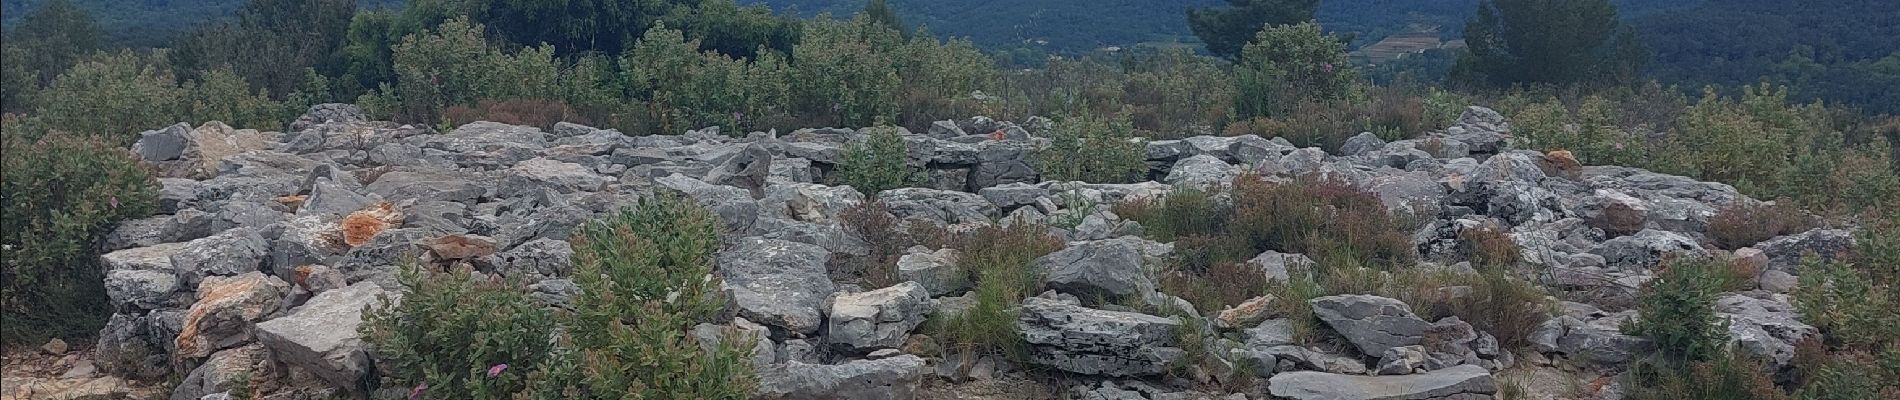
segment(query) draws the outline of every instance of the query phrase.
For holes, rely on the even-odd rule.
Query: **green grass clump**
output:
[[[1032,264],[1035,259],[1061,249],[1064,242],[1048,234],[1047,227],[1027,224],[1017,224],[1006,227],[987,227],[966,233],[954,234],[947,246],[961,250],[958,266],[975,282],[976,306],[955,317],[936,320],[933,324],[939,341],[945,349],[990,354],[999,354],[1021,360],[1026,350],[1016,326],[1017,314],[1016,308],[1023,299],[1034,294],[1038,280]]]

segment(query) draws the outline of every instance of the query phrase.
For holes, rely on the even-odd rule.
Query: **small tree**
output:
[[[1727,321],[1720,321],[1711,309],[1716,296],[1725,284],[1716,271],[1719,261],[1699,258],[1669,260],[1660,276],[1649,283],[1637,300],[1638,320],[1623,329],[1628,333],[1646,337],[1654,341],[1661,356],[1667,361],[1682,365],[1691,362],[1708,360],[1718,355],[1727,337]]]
[[[1609,0],[1485,0],[1480,2],[1478,12],[1466,25],[1466,36],[1470,51],[1461,58],[1452,72],[1454,79],[1503,87],[1519,83],[1547,83],[1562,84],[1587,83],[1598,80],[1617,82],[1633,78],[1647,60],[1648,52],[1630,28],[1618,22],[1615,7]]]
[[[895,127],[878,127],[869,129],[865,139],[846,145],[837,169],[837,180],[852,187],[869,196],[874,196],[885,190],[902,188],[920,180],[919,172],[909,164],[907,146]]]
[[[1234,111],[1241,118],[1286,116],[1304,102],[1325,102],[1359,98],[1361,88],[1357,72],[1345,58],[1345,43],[1324,33],[1318,25],[1310,22],[1293,25],[1275,25],[1259,32],[1254,41],[1244,47],[1242,59],[1236,69],[1236,82],[1238,89]]]
[[[1094,183],[1126,183],[1139,180],[1147,169],[1144,144],[1135,136],[1133,127],[1126,114],[1103,116],[1084,113],[1063,118],[1058,124],[1049,146],[1035,152],[1034,159],[1044,180],[1061,181],[1077,180]]]
[[[886,0],[869,0],[860,14],[867,16],[872,22],[900,32],[907,32],[907,29],[900,19],[895,10],[890,6]]]

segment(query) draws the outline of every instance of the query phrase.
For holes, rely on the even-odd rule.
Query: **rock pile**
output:
[[[570,278],[568,234],[577,226],[658,191],[680,192],[717,213],[726,232],[717,270],[733,300],[731,325],[756,335],[762,383],[757,397],[772,399],[909,399],[926,380],[1000,379],[1025,370],[993,355],[908,354],[927,316],[973,301],[958,249],[911,248],[893,267],[903,284],[871,290],[833,279],[831,265],[870,252],[869,243],[844,225],[843,213],[867,199],[851,187],[827,185],[846,145],[866,135],[833,128],[727,136],[715,128],[670,136],[637,136],[565,123],[548,130],[478,121],[447,132],[369,120],[352,105],[318,105],[283,133],[179,125],[144,133],[135,150],[164,174],[162,215],[124,223],[108,237],[106,284],[115,310],[96,347],[102,370],[128,377],[185,376],[172,399],[219,396],[235,370],[250,370],[257,390],[289,398],[372,392],[379,373],[356,330],[365,304],[398,297],[393,266],[406,259],[469,265],[485,273],[531,282],[535,299],[560,308],[578,291]],[[1482,399],[1499,391],[1490,373],[1515,363],[1497,338],[1453,317],[1429,322],[1400,300],[1356,294],[1312,299],[1313,316],[1265,314],[1272,297],[1204,314],[1157,288],[1156,267],[1177,248],[1137,237],[1140,225],[1109,212],[1109,204],[1161,196],[1173,187],[1220,187],[1246,171],[1276,182],[1310,174],[1342,180],[1376,194],[1389,209],[1424,218],[1413,239],[1423,259],[1448,264],[1463,261],[1456,244],[1462,231],[1485,225],[1505,226],[1544,286],[1570,302],[1529,339],[1539,360],[1614,368],[1646,352],[1648,342],[1618,332],[1633,295],[1663,257],[1708,253],[1708,220],[1720,206],[1755,202],[1726,185],[1620,167],[1578,166],[1572,156],[1510,149],[1509,124],[1491,110],[1471,107],[1452,128],[1390,143],[1366,133],[1347,142],[1340,155],[1255,136],[1201,137],[1147,142],[1148,183],[1041,182],[1031,155],[1045,140],[1046,120],[1019,125],[983,118],[938,122],[925,134],[904,134],[910,163],[925,170],[920,186],[876,193],[897,220],[963,229],[991,224],[1040,222],[1064,213],[1080,215],[1073,229],[1055,229],[1067,248],[1034,261],[1040,295],[1021,302],[1015,323],[1035,369],[1064,371],[1079,398],[1146,399],[1217,398],[1188,374],[1172,374],[1188,359],[1207,361],[1199,380],[1239,370],[1263,378],[1251,395],[1299,399]],[[1718,306],[1740,348],[1785,365],[1796,341],[1815,333],[1794,316],[1783,289],[1730,294]],[[1793,276],[1803,251],[1851,248],[1851,234],[1824,230],[1767,241],[1756,250],[1776,274]],[[1313,317],[1351,344],[1340,349],[1296,342],[1291,320]],[[1314,261],[1304,255],[1271,252],[1249,262],[1276,281]],[[1138,306],[1104,303],[1104,298],[1136,299]]]

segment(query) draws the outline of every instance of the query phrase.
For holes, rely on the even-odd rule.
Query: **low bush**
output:
[[[1163,274],[1159,284],[1161,291],[1185,299],[1198,310],[1204,312],[1212,312],[1236,305],[1266,293],[1268,282],[1266,275],[1262,273],[1258,267],[1236,262],[1222,262],[1215,264],[1201,272],[1176,269]]]
[[[32,114],[45,125],[76,134],[97,135],[108,138],[104,143],[113,148],[127,147],[138,139],[137,133],[143,130],[160,128],[182,122],[186,105],[180,100],[188,98],[188,92],[178,86],[175,75],[146,58],[128,51],[115,54],[99,53],[87,58],[57,77],[51,85],[36,95],[35,102],[38,107]]]
[[[0,201],[7,209],[0,221],[0,243],[5,249],[0,278],[0,301],[6,322],[0,325],[0,343],[27,343],[54,337],[80,337],[97,332],[108,314],[102,271],[96,260],[97,241],[121,221],[147,216],[157,208],[159,184],[135,156],[113,140],[101,136],[39,131],[10,118],[3,122],[5,134],[0,136],[0,172]]]
[[[427,384],[426,397],[434,399],[489,399],[514,397],[528,388],[527,374],[543,367],[549,353],[553,350],[554,316],[545,308],[529,299],[525,291],[513,284],[475,277],[463,267],[444,272],[435,272],[411,263],[402,266],[397,278],[403,294],[402,301],[393,304],[387,301],[364,316],[363,334],[381,364],[389,367],[387,372],[406,387]]]
[[[1876,354],[1851,352],[1834,355],[1824,355],[1818,365],[1802,367],[1806,379],[1795,393],[1795,398],[1805,400],[1833,400],[1888,399],[1900,398],[1900,348],[1892,348]]]
[[[274,100],[264,90],[251,90],[251,85],[236,73],[228,69],[217,69],[203,73],[200,79],[185,86],[188,97],[185,104],[191,122],[221,121],[233,127],[269,131],[282,130],[287,123],[303,111],[303,105],[290,105]]]
[[[1460,232],[1460,250],[1475,267],[1482,270],[1490,270],[1507,269],[1514,266],[1522,260],[1522,253],[1520,247],[1504,228],[1495,224],[1489,224],[1478,229]]]
[[[873,197],[885,190],[907,187],[923,179],[920,172],[910,165],[907,147],[898,130],[892,127],[870,128],[865,139],[847,145],[837,166],[835,181],[851,186],[868,197]]]
[[[1454,296],[1440,291],[1437,301],[1428,304],[1428,308],[1442,309],[1442,315],[1456,316],[1480,330],[1492,334],[1506,350],[1527,347],[1529,337],[1541,324],[1553,315],[1553,309],[1547,300],[1547,293],[1541,288],[1527,281],[1514,278],[1500,270],[1485,272],[1475,276],[1461,276],[1446,286],[1465,286],[1470,288],[1469,293]]]
[[[1733,351],[1721,351],[1709,355],[1710,359],[1682,364],[1652,361],[1642,361],[1633,366],[1623,387],[1629,388],[1624,397],[1633,400],[1780,400],[1789,398],[1773,381],[1762,362]]]
[[[681,195],[665,194],[641,199],[639,203],[603,220],[585,225],[573,236],[575,280],[583,292],[573,300],[575,311],[563,338],[567,348],[555,354],[552,368],[534,384],[540,398],[664,398],[745,399],[752,394],[756,382],[750,359],[752,342],[729,337],[707,351],[686,335],[697,323],[712,322],[725,307],[720,280],[713,274],[715,254],[720,247],[718,223],[713,213]]]
[[[1675,365],[1707,361],[1718,357],[1727,339],[1727,323],[1716,316],[1711,308],[1724,283],[1721,262],[1705,258],[1679,258],[1666,262],[1661,273],[1644,287],[1637,300],[1637,309],[1641,318],[1623,328],[1626,333],[1645,337],[1655,342],[1661,360]]]
[[[1831,345],[1848,349],[1874,350],[1889,346],[1900,346],[1900,315],[1892,311],[1900,307],[1900,292],[1889,285],[1884,285],[1851,263],[1814,261],[1803,265],[1799,284],[1794,291],[1795,304],[1806,322],[1821,330]]]
[[[843,274],[858,277],[870,288],[882,288],[900,283],[896,274],[896,263],[915,242],[902,230],[899,222],[886,204],[880,201],[867,201],[844,211],[840,216],[843,226],[864,240],[870,249],[867,255],[852,257],[844,263],[850,270]]]
[[[1222,232],[1226,229],[1225,223],[1232,211],[1215,199],[1212,193],[1194,188],[1179,188],[1160,198],[1119,202],[1110,209],[1118,216],[1139,222],[1143,228],[1143,236],[1161,242],[1172,242],[1181,237],[1193,235],[1207,235]]]
[[[1064,244],[1060,239],[1050,235],[1047,227],[1029,224],[1016,224],[1006,227],[986,227],[968,232],[949,234],[940,247],[956,248],[962,252],[958,265],[975,284],[976,305],[956,317],[932,320],[934,335],[945,349],[990,354],[1000,354],[1020,361],[1027,350],[1016,327],[1016,308],[1025,297],[1032,296],[1038,280],[1032,264],[1035,259],[1061,249]]]
[[[1060,119],[1057,123],[1050,145],[1035,152],[1034,159],[1044,181],[1083,181],[1093,183],[1128,183],[1143,179],[1147,169],[1145,147],[1136,135],[1126,113],[1107,116],[1084,113]]]
[[[451,106],[443,111],[443,118],[452,126],[459,126],[478,121],[487,121],[513,125],[532,126],[550,130],[557,122],[568,122],[586,125],[593,123],[564,102],[556,100],[512,99],[510,100],[483,100],[472,106]]]
[[[1347,183],[1323,178],[1301,178],[1289,183],[1270,183],[1249,174],[1234,179],[1233,189],[1234,215],[1228,226],[1230,233],[1247,238],[1259,251],[1272,250],[1305,254],[1323,264],[1367,266],[1387,270],[1411,265],[1416,259],[1416,252],[1405,232],[1407,224],[1390,214],[1378,197],[1358,189]]]
[[[1709,221],[1708,232],[1718,245],[1725,249],[1737,249],[1779,236],[1800,233],[1813,228],[1816,222],[1797,206],[1785,201],[1771,204],[1736,204],[1720,209]]]

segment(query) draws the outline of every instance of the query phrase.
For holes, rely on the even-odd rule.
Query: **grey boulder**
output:
[[[1405,303],[1389,298],[1366,295],[1340,295],[1315,298],[1309,301],[1316,316],[1355,345],[1365,355],[1383,355],[1389,348],[1420,344],[1425,333],[1432,328],[1431,324],[1416,316]]]
[[[759,371],[759,384],[754,399],[787,400],[905,400],[912,399],[923,376],[924,360],[914,355],[902,355],[876,360],[856,360],[836,365],[818,365],[795,361]]]
[[[372,282],[360,282],[345,288],[326,291],[314,297],[286,316],[258,323],[256,329],[259,341],[271,350],[281,362],[302,368],[336,387],[354,390],[361,387],[374,371],[366,347],[358,331],[365,309],[385,298],[399,302],[401,294],[386,291]]]
[[[1035,260],[1034,267],[1043,272],[1045,284],[1048,288],[1086,298],[1111,298],[1141,295],[1154,290],[1154,283],[1143,268],[1144,257],[1139,242],[1129,239],[1112,239],[1078,243]]]
[[[898,279],[919,283],[932,296],[939,296],[957,293],[971,287],[966,275],[957,264],[962,252],[956,249],[942,249],[932,252],[920,247],[914,247],[906,254],[900,257],[896,264]]]
[[[1031,349],[1030,362],[1080,374],[1115,376],[1155,375],[1166,371],[1168,367],[1185,356],[1185,352],[1175,345],[1180,322],[1172,319],[1138,313],[1098,310],[1038,297],[1024,300],[1017,325]]]
[[[735,245],[718,256],[719,273],[738,308],[740,316],[765,325],[776,326],[797,334],[813,334],[820,328],[822,320],[821,310],[827,297],[835,290],[833,284],[827,275],[826,265],[830,259],[830,253],[821,247],[808,244],[754,237],[741,239]]]
[[[835,346],[852,351],[864,351],[882,348],[895,348],[902,345],[911,331],[923,322],[928,311],[930,296],[920,284],[908,281],[890,287],[858,293],[840,294],[834,297],[831,303],[826,336]]]

